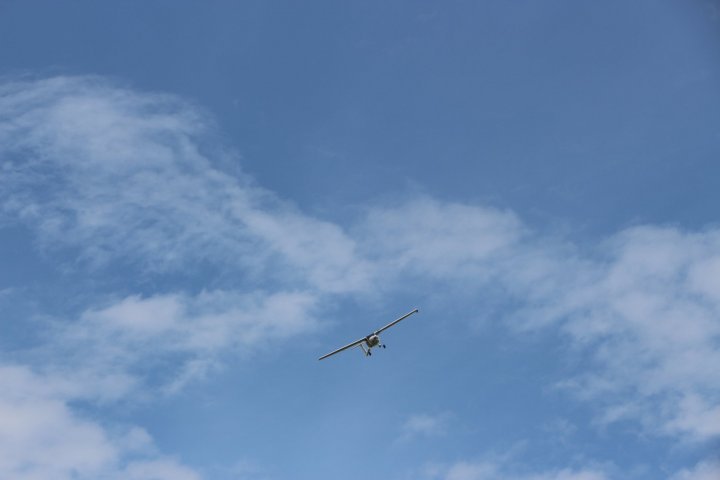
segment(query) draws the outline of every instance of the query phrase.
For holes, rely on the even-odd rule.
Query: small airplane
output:
[[[393,326],[408,317],[420,311],[417,308],[381,328],[363,338],[357,340],[351,343],[329,353],[319,358],[321,360],[348,349],[356,346],[360,346],[366,356],[372,356],[371,348],[378,347],[386,348],[386,345],[380,343],[379,334],[385,330]]]

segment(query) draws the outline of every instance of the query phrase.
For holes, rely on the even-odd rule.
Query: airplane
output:
[[[417,308],[381,328],[366,336],[329,353],[319,358],[319,360],[322,360],[345,350],[356,346],[360,346],[366,357],[372,355],[371,349],[374,347],[379,347],[386,348],[386,345],[380,343],[379,334],[385,330],[393,326],[408,317],[420,311]]]

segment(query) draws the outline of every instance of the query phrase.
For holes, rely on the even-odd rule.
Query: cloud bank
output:
[[[114,433],[97,422],[84,418],[69,407],[69,402],[93,398],[84,383],[70,381],[54,376],[38,375],[25,366],[7,366],[0,366],[0,377],[2,385],[0,389],[0,477],[19,480],[53,479],[57,480],[124,479],[149,480],[199,480],[201,475],[174,459],[158,454],[148,434],[139,427],[126,428],[120,433]]]

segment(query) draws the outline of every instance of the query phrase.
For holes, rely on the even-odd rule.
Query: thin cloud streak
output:
[[[609,478],[604,472],[593,469],[562,469],[539,472],[519,472],[507,461],[496,461],[489,460],[476,462],[458,462],[448,466],[436,466],[427,468],[424,477],[430,480],[608,480]]]

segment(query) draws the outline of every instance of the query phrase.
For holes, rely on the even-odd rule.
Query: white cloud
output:
[[[61,363],[76,379],[79,375],[104,380],[103,392],[107,395],[116,390],[118,398],[141,385],[158,370],[162,372],[162,381],[154,377],[153,384],[169,393],[177,391],[190,381],[203,377],[206,373],[219,365],[219,358],[226,354],[243,355],[264,347],[270,342],[282,340],[314,331],[318,327],[313,313],[318,300],[314,295],[302,292],[254,293],[246,294],[224,291],[212,291],[193,296],[178,294],[157,295],[149,297],[132,296],[98,307],[88,308],[77,321],[63,322],[52,333],[52,338],[42,352],[44,363],[51,366]],[[115,378],[114,388],[108,388],[108,383]]]
[[[10,423],[0,423],[0,430],[7,432],[16,427],[16,435],[10,435],[8,442],[21,446],[17,439],[26,437],[36,443],[40,431],[57,423],[56,430],[72,432],[79,451],[84,441],[106,452],[102,430],[98,425],[78,420],[67,405],[70,400],[82,400],[100,407],[119,400],[147,401],[159,393],[172,394],[223,365],[224,356],[241,357],[277,341],[312,331],[317,327],[312,312],[316,304],[315,296],[299,292],[239,294],[235,292],[214,291],[191,296],[177,294],[146,297],[134,296],[86,310],[77,321],[64,321],[47,330],[47,338],[40,348],[18,353],[37,373],[32,373],[29,367],[0,368],[0,388],[5,409],[0,415]],[[63,455],[68,462],[74,462],[72,455]],[[38,457],[39,466],[48,463]],[[152,467],[156,469],[168,463],[164,462]],[[50,439],[62,443],[62,437]],[[99,454],[87,458],[99,458]]]
[[[696,271],[705,269],[707,259],[720,254],[720,236],[717,232],[685,233],[675,229],[646,227],[629,230],[614,237],[605,251],[604,261],[593,264],[591,273],[584,275],[592,281],[568,283],[562,291],[555,292],[554,298],[559,307],[556,313],[563,330],[578,342],[591,348],[601,369],[596,375],[587,375],[576,383],[581,395],[601,401],[616,410],[615,418],[640,418],[650,430],[702,440],[720,434],[720,418],[716,415],[720,401],[720,371],[712,366],[720,363],[720,299],[697,284]]]
[[[434,415],[425,413],[410,415],[402,426],[399,441],[408,441],[415,438],[422,437],[432,437],[444,435],[447,431],[450,417],[449,413],[443,413]]]
[[[200,480],[200,475],[175,460],[157,454],[150,438],[144,430],[134,427],[122,435],[112,434],[104,426],[79,414],[68,405],[70,401],[92,399],[84,385],[51,375],[38,375],[25,366],[0,365],[0,478],[19,480],[87,480],[101,478],[115,479],[130,478],[137,480]]]
[[[95,341],[111,341],[116,344],[128,342],[138,347],[143,343],[150,344],[153,351],[170,350],[196,352],[203,351],[215,351],[230,347],[247,346],[277,338],[286,338],[315,328],[315,321],[308,313],[315,305],[316,299],[312,294],[293,292],[240,294],[235,292],[215,291],[202,293],[192,297],[178,294],[158,295],[146,298],[131,296],[103,308],[86,310],[82,315],[77,330],[72,326],[71,335],[89,335]]]

